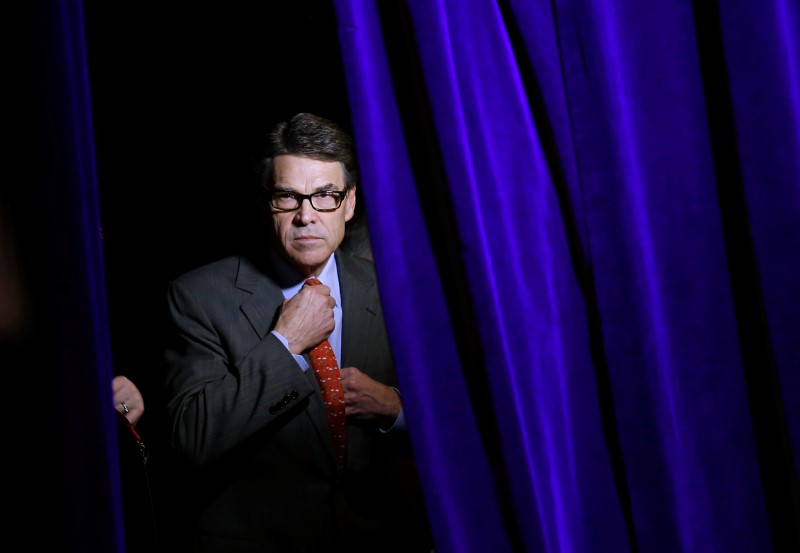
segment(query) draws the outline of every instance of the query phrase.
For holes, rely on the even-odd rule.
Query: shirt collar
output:
[[[321,283],[327,286],[331,289],[331,295],[334,299],[337,306],[341,306],[341,299],[339,281],[335,254],[333,254],[326,263],[319,275],[314,275]],[[293,285],[282,289],[286,299],[291,298],[301,289],[307,279],[303,277],[300,281]]]

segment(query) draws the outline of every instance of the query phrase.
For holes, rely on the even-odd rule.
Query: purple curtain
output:
[[[800,129],[800,7],[795,0],[730,0],[725,2],[540,0],[334,0],[371,240],[437,553],[507,552],[750,552],[800,550]],[[20,416],[9,419],[6,435],[15,478],[29,483],[9,501],[20,522],[53,520],[50,538],[68,550],[125,551],[115,424],[107,403],[112,373],[81,1],[51,0],[22,7],[24,28],[18,93],[24,124],[12,134],[25,151],[11,161],[27,179],[3,189],[2,254],[13,253],[25,283],[26,327],[2,343],[9,395],[26,389]]]
[[[10,52],[12,99],[8,100],[12,121],[10,167],[0,193],[2,218],[0,230],[0,282],[7,267],[16,267],[20,284],[14,289],[0,288],[0,305],[10,301],[20,305],[21,315],[13,328],[0,325],[0,362],[4,375],[5,418],[3,438],[8,468],[5,501],[12,513],[9,528],[60,551],[125,552],[116,419],[110,405],[112,370],[105,279],[82,7],[80,0],[49,0],[20,4],[10,20],[21,29]]]
[[[793,551],[800,547],[800,404],[800,40],[800,6],[788,0],[722,2],[539,0],[449,2],[442,0],[396,1],[336,0],[335,4],[374,257],[438,553],[483,551],[714,552]]]

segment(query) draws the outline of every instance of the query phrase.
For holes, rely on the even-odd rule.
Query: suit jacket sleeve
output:
[[[180,278],[170,284],[168,294],[170,332],[165,357],[167,364],[167,413],[172,425],[172,445],[197,465],[207,464],[257,432],[278,423],[296,404],[304,401],[313,393],[315,385],[299,367],[292,356],[269,330],[283,298],[279,289],[255,292],[240,290],[235,284],[236,269],[228,262]],[[253,296],[258,294],[258,309],[247,311]]]

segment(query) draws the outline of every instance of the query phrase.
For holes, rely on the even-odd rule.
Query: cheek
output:
[[[287,217],[279,217],[273,216],[272,220],[272,224],[275,235],[282,240],[285,236],[287,231],[286,229],[290,226],[287,223]]]
[[[328,226],[330,237],[333,242],[340,243],[344,236],[346,227],[346,222],[350,219],[347,217],[343,217],[338,219],[332,224]]]

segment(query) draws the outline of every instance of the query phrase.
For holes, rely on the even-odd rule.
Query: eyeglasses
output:
[[[300,208],[304,200],[308,199],[313,209],[320,212],[331,212],[337,210],[341,205],[343,200],[348,192],[347,190],[341,191],[329,190],[317,192],[307,195],[285,190],[272,190],[270,197],[270,205],[275,209],[279,211],[294,211]]]

